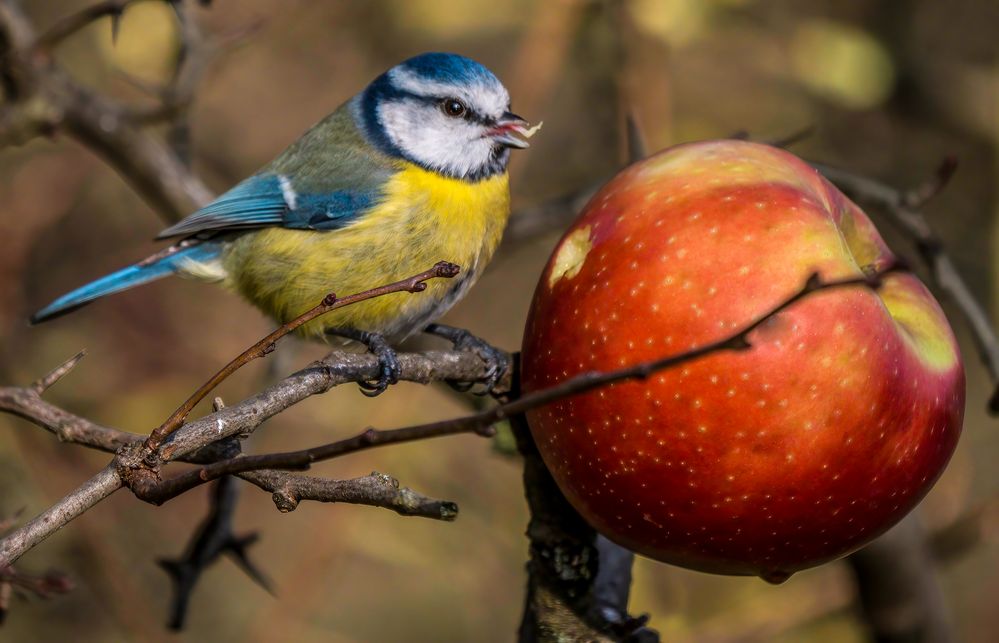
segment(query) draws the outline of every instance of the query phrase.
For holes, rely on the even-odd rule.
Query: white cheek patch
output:
[[[447,117],[435,106],[416,101],[392,101],[379,106],[379,117],[390,140],[410,158],[424,165],[452,175],[466,176],[489,164],[493,154],[493,142],[485,136],[481,125],[458,118]]]

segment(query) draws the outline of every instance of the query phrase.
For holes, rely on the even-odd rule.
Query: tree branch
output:
[[[274,470],[261,470],[239,473],[239,477],[252,483],[264,490],[272,493],[272,499],[280,512],[285,513],[295,510],[301,500],[308,500],[330,503],[344,502],[386,508],[404,516],[416,516],[452,522],[458,515],[457,503],[430,498],[399,484],[398,480],[385,474],[373,472],[369,475],[348,480],[340,480],[296,475]]]
[[[122,472],[125,482],[138,498],[154,504],[160,504],[195,487],[223,476],[261,469],[307,469],[312,463],[338,457],[374,447],[471,432],[491,437],[494,423],[542,406],[553,401],[626,380],[647,378],[655,372],[711,354],[727,350],[742,351],[752,347],[749,335],[770,318],[812,294],[829,289],[860,286],[878,288],[885,274],[899,269],[891,266],[875,274],[832,281],[823,281],[814,273],[801,288],[772,309],[728,336],[689,351],[613,371],[583,373],[549,388],[528,393],[517,399],[468,416],[391,430],[378,430],[370,428],[354,437],[307,449],[281,453],[240,456],[200,467],[166,480],[160,480],[156,471],[138,468]]]
[[[338,309],[389,294],[402,292],[417,293],[426,290],[426,281],[436,278],[454,278],[460,271],[460,267],[452,263],[441,261],[428,270],[399,281],[340,298],[330,292],[316,306],[281,326],[254,344],[228,363],[198,389],[156,429],[151,434],[145,444],[148,451],[155,451],[171,433],[181,426],[195,406],[220,384],[237,370],[251,361],[264,356],[274,350],[277,341],[314,319]]]
[[[40,41],[28,19],[13,0],[1,0],[0,6],[0,70],[5,100],[0,112],[0,145],[20,145],[40,136],[49,136],[60,130],[65,131],[101,156],[125,178],[149,204],[169,221],[176,221],[210,201],[213,194],[160,139],[143,130],[129,119],[130,108],[78,84],[49,55],[39,55],[39,45],[49,48],[84,24],[93,15],[86,10],[59,23]],[[114,5],[124,6],[127,2],[99,4],[97,14],[108,15]]]
[[[122,482],[112,462],[92,478],[21,527],[12,531],[0,540],[0,568],[6,567],[14,563],[23,554],[71,521],[122,487]]]
[[[659,643],[658,633],[645,627],[648,616],[630,617],[627,612],[632,554],[603,538],[579,515],[562,494],[540,456],[523,416],[519,415],[511,419],[519,451],[524,459],[524,490],[531,518],[527,531],[530,547],[526,601],[518,636],[519,643],[555,643],[559,641],[592,641],[596,643],[623,641],[630,643]]]
[[[873,639],[881,643],[916,643],[922,641],[948,643],[957,640],[936,571],[936,564],[929,539],[917,513],[913,513],[868,546],[851,555],[847,560],[855,578],[860,608]]]
[[[255,396],[187,424],[171,437],[167,443],[173,449],[169,458],[198,463],[212,462],[226,456],[217,443],[234,435],[247,435],[269,418],[311,395],[323,393],[341,384],[362,381],[376,377],[379,371],[377,358],[368,354],[333,352],[322,360],[286,378]],[[0,411],[21,417],[48,431],[63,441],[109,452],[133,453],[141,449],[145,436],[102,426],[68,412],[44,401],[33,388],[0,387]],[[112,464],[106,469],[28,524],[0,540],[0,567],[8,565],[70,520],[120,487],[122,483]],[[486,377],[485,364],[475,355],[458,351],[432,352],[417,354],[399,354],[400,380],[424,383],[447,380],[480,381]],[[368,488],[376,495],[368,503],[362,491],[350,489],[346,484],[338,489],[339,497],[326,496],[315,499],[384,506],[391,503],[383,489]],[[433,501],[429,500],[416,514],[431,517]],[[292,487],[305,489],[309,486],[295,477],[286,479]],[[440,501],[442,520],[448,512],[447,502]],[[303,491],[302,500],[313,499]],[[323,483],[318,483],[316,489],[322,489]]]

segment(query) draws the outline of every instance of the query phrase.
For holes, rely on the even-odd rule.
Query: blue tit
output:
[[[464,296],[483,271],[498,246],[509,215],[508,162],[511,148],[525,148],[534,129],[511,111],[508,91],[490,70],[469,58],[450,53],[425,53],[394,66],[312,128],[264,168],[196,212],[160,233],[157,238],[178,240],[164,250],[58,298],[32,317],[33,324],[64,314],[93,300],[174,274],[224,285],[283,324],[314,306],[329,292],[352,293],[412,276],[443,260],[458,264],[463,269],[455,280],[432,280],[420,295],[392,294],[334,311],[303,326],[299,332],[310,337],[340,336],[363,342],[378,355],[383,369],[379,380],[368,388],[376,394],[398,379],[397,366],[390,344],[425,328],[449,336],[435,321]]]

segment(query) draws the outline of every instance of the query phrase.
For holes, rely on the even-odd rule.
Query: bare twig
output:
[[[627,612],[632,554],[596,535],[596,530],[578,514],[561,492],[544,463],[522,415],[510,419],[518,449],[524,459],[524,490],[531,518],[527,530],[530,547],[526,601],[518,636],[519,643],[537,643],[562,640],[599,642],[658,643],[658,634],[645,626],[648,616],[632,617]]]
[[[629,112],[626,117],[626,129],[627,155],[629,163],[634,163],[639,161],[645,157],[648,153],[644,137],[639,123],[636,114]]]
[[[386,508],[405,516],[416,516],[452,522],[458,515],[457,503],[430,498],[406,487],[401,487],[397,479],[381,473],[373,472],[367,476],[346,480],[301,476],[274,470],[263,470],[237,474],[242,478],[273,494],[272,498],[277,508],[283,513],[293,511],[303,499],[331,503],[344,502]]]
[[[278,509],[283,512],[293,511],[302,500],[332,503],[360,504],[390,509],[402,515],[423,517],[451,521],[457,516],[458,507],[454,503],[427,497],[409,488],[401,487],[395,478],[379,473],[350,480],[309,477],[278,471],[263,470],[239,474],[241,478],[270,493]],[[0,388],[0,411],[17,415],[52,433],[61,441],[111,453],[126,445],[139,445],[145,440],[145,436],[103,426],[67,412],[41,399],[30,388]],[[419,370],[413,367],[416,362],[451,362],[452,354],[432,353],[427,355],[399,354],[404,379],[413,378]],[[185,462],[204,464],[226,457],[224,445],[214,443],[180,459]],[[465,367],[464,361],[471,367],[478,358],[462,353],[453,353],[458,358],[450,372],[471,378],[476,371]],[[372,356],[370,369],[362,368],[349,375],[349,381],[361,380],[371,371],[377,372],[377,361]],[[443,381],[449,379],[447,370],[441,370],[434,378]],[[334,353],[329,359],[334,362],[339,358],[354,354]],[[4,523],[0,523],[0,532],[4,531]]]
[[[63,130],[103,157],[168,221],[175,221],[211,200],[213,194],[164,143],[129,120],[130,108],[80,85],[48,55],[38,55],[40,41],[33,27],[18,5],[11,0],[1,0],[0,5],[0,73],[5,99],[0,111],[0,145],[17,145]],[[86,11],[70,17],[40,42],[46,47],[51,46],[86,23],[92,14]],[[98,5],[98,15],[112,15],[114,6],[124,6],[125,1],[118,3],[107,2]]]
[[[492,435],[492,425],[496,422],[563,398],[579,394],[620,381],[646,378],[658,371],[714,353],[728,350],[741,351],[752,347],[749,335],[770,318],[812,294],[829,289],[857,286],[877,288],[885,274],[898,269],[892,266],[875,274],[832,281],[823,281],[814,273],[800,289],[775,307],[732,334],[692,350],[625,368],[604,372],[586,372],[546,389],[530,392],[515,400],[468,416],[392,430],[378,430],[371,428],[354,437],[304,450],[233,458],[206,465],[163,481],[150,476],[129,477],[126,482],[138,498],[158,505],[204,483],[223,476],[261,469],[307,469],[312,463],[337,457],[374,447],[471,432],[487,436]]]
[[[610,177],[604,176],[597,181],[551,199],[532,205],[519,208],[512,213],[503,240],[503,247],[512,247],[521,242],[558,230],[564,230],[599,189]]]
[[[183,629],[191,597],[201,575],[224,554],[230,555],[251,579],[268,591],[272,591],[270,583],[249,557],[248,549],[257,539],[258,535],[253,533],[238,537],[234,535],[233,522],[240,491],[234,478],[226,477],[217,481],[212,492],[208,514],[193,533],[184,554],[177,559],[161,559],[157,561],[170,577],[174,590],[167,627],[176,631]],[[222,452],[229,456],[237,454],[241,448],[237,439],[229,438],[219,444]],[[225,406],[221,398],[215,397],[212,409],[217,413]]]
[[[216,447],[221,440],[237,434],[246,435],[272,416],[310,396],[325,392],[341,384],[366,380],[377,376],[379,369],[377,358],[368,354],[334,352],[322,360],[288,377],[253,397],[187,424],[171,437],[167,444],[173,448],[170,458],[200,463],[212,462],[226,455]],[[140,450],[145,437],[96,424],[45,402],[32,388],[0,387],[0,411],[19,416],[56,435],[60,440],[110,452],[122,451],[126,457]],[[21,555],[73,518],[120,487],[122,483],[112,464],[110,473],[106,470],[48,509],[30,523],[0,540],[0,566],[11,564]],[[485,366],[479,357],[469,353],[431,351],[424,354],[399,354],[400,379],[422,383],[451,380],[481,380],[486,377]],[[330,498],[342,502],[378,505],[378,501],[365,502],[363,494],[344,487],[340,498]]]
[[[169,435],[182,425],[194,407],[222,382],[244,365],[273,351],[277,341],[307,323],[325,314],[344,307],[388,294],[402,292],[418,293],[426,290],[426,281],[436,278],[454,278],[461,269],[453,263],[441,261],[428,270],[399,281],[340,298],[331,292],[316,306],[281,326],[257,342],[231,361],[201,386],[156,429],[152,432],[146,442],[147,451],[155,451]]]

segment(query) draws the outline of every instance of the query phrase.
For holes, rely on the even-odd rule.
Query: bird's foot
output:
[[[371,353],[377,357],[380,369],[378,378],[374,380],[362,381],[358,383],[362,393],[369,397],[376,397],[385,391],[389,386],[398,383],[400,375],[400,367],[396,351],[390,345],[384,336],[380,334],[351,329],[335,329],[328,331],[330,334],[348,338],[364,344]]]
[[[485,395],[493,392],[499,382],[507,373],[511,366],[510,355],[464,329],[434,323],[426,327],[425,332],[441,337],[450,341],[455,349],[474,353],[486,364],[486,372],[484,377],[481,381],[486,387],[478,394]],[[457,390],[464,392],[470,390],[476,382],[464,382],[448,381],[450,385]]]

